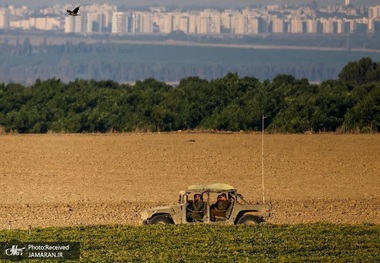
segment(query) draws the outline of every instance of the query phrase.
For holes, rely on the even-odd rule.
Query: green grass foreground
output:
[[[134,226],[114,225],[34,229],[30,230],[0,230],[0,242],[6,242],[14,239],[24,242],[54,242],[61,241],[80,242],[81,252],[80,262],[306,262],[380,262],[380,226],[367,224],[359,225],[308,224],[304,225],[267,225],[253,226],[211,226],[201,225],[191,226],[185,225],[181,226],[167,225]]]

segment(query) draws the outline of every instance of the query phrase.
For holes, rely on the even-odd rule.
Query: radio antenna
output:
[[[263,204],[265,204],[265,194],[264,177],[264,129],[265,131],[264,126],[264,119],[267,117],[263,115],[262,116],[262,192]]]

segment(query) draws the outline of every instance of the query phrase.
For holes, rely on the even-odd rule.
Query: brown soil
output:
[[[257,202],[262,200],[262,161],[261,154],[262,138],[260,133],[255,134],[235,133],[231,134],[191,133],[172,133],[168,134],[70,135],[0,135],[0,229],[98,224],[139,224],[140,210],[152,206],[176,203],[179,191],[192,184],[206,184],[218,182],[228,183],[236,187],[248,201]],[[345,135],[322,134],[318,135],[264,135],[264,148],[265,199],[273,204],[273,215],[269,222],[275,224],[291,224],[315,222],[344,223],[371,223],[380,224],[380,135]]]

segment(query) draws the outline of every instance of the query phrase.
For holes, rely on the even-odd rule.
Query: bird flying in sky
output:
[[[69,15],[73,16],[77,16],[78,14],[78,13],[80,6],[76,7],[75,9],[71,10],[67,10],[68,14]]]

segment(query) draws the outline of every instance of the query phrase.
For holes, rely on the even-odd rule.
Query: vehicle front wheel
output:
[[[259,217],[252,215],[243,215],[237,222],[237,224],[241,224],[252,225],[260,224],[262,221]]]
[[[150,221],[151,224],[173,224],[173,221],[171,219],[164,215],[157,215],[153,217]]]

